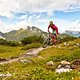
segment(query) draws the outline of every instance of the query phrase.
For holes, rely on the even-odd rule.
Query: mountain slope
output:
[[[27,26],[27,28],[25,29],[21,28],[17,30],[13,30],[9,32],[5,33],[0,32],[1,39],[2,38],[4,38],[11,41],[20,41],[22,38],[36,35],[37,36],[42,36],[43,38],[49,36],[47,35],[48,33],[43,31],[38,28],[33,26],[31,27]],[[71,36],[68,34],[63,33],[65,34],[61,34],[58,36],[62,39],[68,36],[69,37]]]
[[[7,40],[11,40],[18,41],[25,37],[34,36],[34,35],[38,36],[42,36],[42,37],[46,36],[46,34],[48,33],[44,32],[38,28],[33,26],[31,27],[28,26],[27,29],[23,29],[21,28],[18,30],[14,30],[7,33],[5,33],[5,37]]]
[[[65,33],[75,37],[79,37],[80,35],[80,31],[76,31],[66,30]]]
[[[5,38],[5,34],[1,32],[0,33],[0,38],[6,39]]]

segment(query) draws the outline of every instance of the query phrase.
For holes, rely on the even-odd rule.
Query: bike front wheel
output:
[[[45,47],[49,46],[50,42],[50,38],[48,38],[44,40],[43,44],[43,48],[47,48]]]

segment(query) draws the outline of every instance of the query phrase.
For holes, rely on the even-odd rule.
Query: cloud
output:
[[[21,28],[22,28],[26,29],[28,25],[29,26],[35,26],[41,29],[42,30],[47,32],[47,30],[49,23],[49,19],[48,18],[46,19],[38,19],[34,22],[30,20],[34,17],[32,17],[30,16],[27,22],[26,19],[16,23],[17,24],[13,24],[7,25],[2,21],[0,19],[0,31],[4,32],[8,32],[12,30],[17,30]],[[79,31],[80,31],[80,21],[78,20],[72,22],[62,19],[55,19],[55,21],[53,20],[55,25],[58,27],[60,33],[65,31],[66,30]]]
[[[80,10],[80,0],[34,0],[36,1],[32,0],[0,0],[0,15],[4,16],[11,17],[13,16],[12,12],[24,12],[28,11],[37,12],[46,12],[50,15],[52,12],[57,11],[65,11],[63,12],[67,11],[71,11]]]
[[[14,23],[17,23],[15,24],[6,25],[3,21],[0,20],[0,27],[1,31],[9,31],[14,29],[18,29],[22,27],[25,28],[26,28],[27,25],[34,26],[38,26],[39,28],[45,30],[43,31],[47,31],[47,28],[49,20],[51,20],[50,16],[54,13],[52,12],[58,11],[69,12],[80,11],[80,0],[34,0],[36,1],[32,0],[0,0],[0,14],[1,16],[5,16],[9,18],[10,19],[14,18],[12,19],[15,21],[16,21],[15,18],[18,18],[19,19],[19,23],[18,21]],[[55,19],[55,22],[54,23],[58,26],[60,31],[63,31],[68,28],[71,24],[71,22],[65,20],[59,19]],[[25,13],[25,15],[22,15],[18,17],[12,13]],[[47,13],[46,15],[42,13]],[[79,23],[78,26],[80,26]]]
[[[61,19],[55,19],[55,21],[53,20],[55,25],[57,26],[60,33],[61,33],[68,29],[68,28],[71,23],[72,22],[67,20]]]
[[[80,2],[79,4],[80,1],[78,0],[43,0],[45,1],[41,0],[34,0],[36,1],[30,0],[23,0],[25,1],[21,0],[17,0],[19,1],[19,10],[22,11],[26,11],[39,12],[48,12],[46,13],[50,14],[55,11],[72,11],[74,7],[76,10],[77,7],[80,8]],[[20,6],[21,3],[22,6]],[[76,6],[77,5],[79,6]]]
[[[8,32],[12,30],[17,30],[21,28],[25,28],[23,29],[27,28],[28,22],[27,24],[26,20],[23,20],[15,24],[11,24],[7,25],[4,23],[2,23],[4,22],[0,20],[0,31],[4,32]]]
[[[58,28],[59,30],[59,32],[64,32],[65,30],[78,31],[80,32],[80,20],[70,21],[65,20],[61,19],[55,19],[55,22],[54,22]]]
[[[0,22],[0,31],[4,31],[2,32],[6,31],[5,27],[6,29],[5,24],[1,19]]]
[[[0,0],[0,14],[1,16],[12,17],[13,16],[11,12],[14,11],[16,11],[18,7],[16,0],[13,1],[9,0]]]
[[[74,21],[69,25],[68,30],[76,31],[80,31],[80,20],[75,20],[77,21]]]

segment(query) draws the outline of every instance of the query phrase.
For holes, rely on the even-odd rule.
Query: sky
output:
[[[12,30],[16,30],[22,28],[26,29],[28,25],[29,26],[35,26],[41,29],[42,30],[47,32],[47,28],[49,24],[49,21],[53,21],[54,24],[58,27],[59,31],[60,32],[64,32],[66,30],[80,31],[80,0],[0,0],[0,31],[3,32],[8,32]]]

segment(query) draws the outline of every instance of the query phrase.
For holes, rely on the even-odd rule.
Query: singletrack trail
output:
[[[40,47],[42,48],[37,48],[31,49],[23,53],[24,54],[18,57],[19,58],[10,59],[6,61],[1,61],[0,64],[5,64],[15,62],[23,58],[30,57],[34,57],[38,55],[40,51],[45,50],[43,49],[47,49],[45,48]],[[47,48],[48,48],[48,47],[47,46]]]

